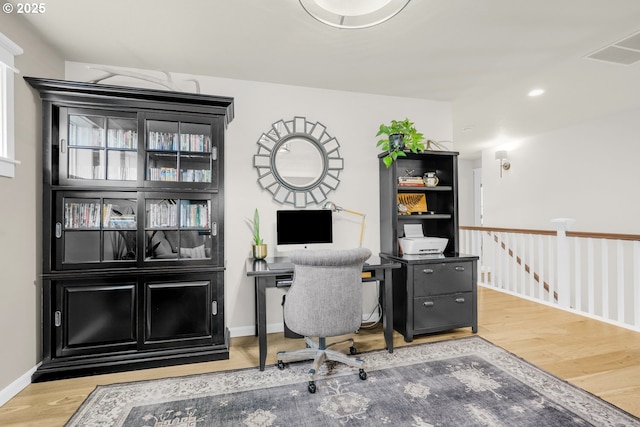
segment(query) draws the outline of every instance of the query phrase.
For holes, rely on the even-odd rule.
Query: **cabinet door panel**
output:
[[[190,198],[180,199],[177,193],[150,193],[144,193],[150,197],[144,199],[145,221],[145,256],[144,261],[150,265],[190,263],[209,264],[218,264],[220,255],[219,246],[218,208],[217,201],[207,194],[193,194]],[[162,195],[166,198],[157,198]]]
[[[219,119],[189,115],[171,114],[154,114],[148,113],[144,121],[146,139],[145,150],[145,186],[158,187],[218,188],[219,159],[222,137]]]
[[[202,341],[203,344],[212,342],[212,310],[211,281],[202,281],[151,283],[145,283],[145,344],[154,344],[170,343],[173,347],[183,341],[185,345],[194,345],[193,340]]]
[[[55,249],[54,258],[56,269],[81,269],[126,266],[131,268],[137,261],[137,192],[85,192],[77,191],[71,192],[61,191],[56,193],[55,202],[55,223],[53,227],[53,245]]]
[[[437,329],[442,330],[471,325],[473,318],[473,294],[470,292],[456,294],[414,299],[414,332],[418,333],[422,330],[428,329],[433,330]]]
[[[137,119],[135,113],[126,113],[110,110],[67,108],[60,108],[60,120],[59,129],[60,133],[59,152],[60,167],[58,179],[60,184],[67,185],[86,185],[88,181],[92,185],[107,186],[124,185],[131,186],[137,179]]]
[[[59,319],[54,320],[58,337],[58,355],[68,355],[102,352],[106,350],[113,351],[135,348],[137,339],[136,332],[137,328],[136,313],[135,283],[104,284],[98,283],[64,283],[59,286],[58,297],[60,301],[56,315]]]
[[[453,262],[451,263],[423,264],[414,266],[414,276],[415,280],[414,297],[445,294],[457,292],[471,291],[473,286],[472,275],[472,262]]]

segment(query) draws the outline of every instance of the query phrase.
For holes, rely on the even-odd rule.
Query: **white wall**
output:
[[[246,277],[245,260],[250,254],[251,234],[245,220],[252,217],[254,209],[258,207],[261,218],[261,231],[272,255],[275,248],[275,211],[283,207],[271,199],[271,194],[261,189],[256,180],[258,175],[252,165],[258,138],[280,119],[289,120],[296,116],[303,116],[313,122],[319,121],[327,127],[327,132],[337,139],[341,145],[340,151],[344,161],[344,168],[338,188],[328,196],[330,200],[345,208],[367,213],[363,245],[377,254],[379,250],[379,202],[377,131],[380,123],[409,117],[428,138],[438,140],[452,140],[451,107],[449,103],[346,92],[209,77],[173,74],[173,79],[187,91],[193,90],[194,85],[183,80],[195,77],[200,83],[202,93],[235,97],[235,117],[228,127],[225,150],[225,254],[227,263],[225,288],[227,324],[231,329],[233,335],[254,333],[254,282]],[[334,214],[334,246],[342,248],[358,246],[360,217],[344,214]],[[275,331],[282,322],[281,295],[279,290],[269,290],[268,295],[268,322]],[[87,68],[87,64],[67,63],[66,79],[86,81],[104,74]],[[120,78],[106,81],[106,83],[153,87],[140,81]],[[365,312],[371,310],[376,295],[372,284],[364,308]],[[135,70],[149,74],[159,74],[143,70]]]
[[[474,160],[468,160],[463,158],[459,158],[458,163],[458,194],[459,216],[459,225],[473,226],[474,225],[474,187],[473,170],[478,161]]]
[[[1,13],[0,18],[0,31],[24,49],[24,53],[16,58],[15,65],[22,73],[15,75],[15,156],[22,163],[16,166],[15,178],[0,178],[0,199],[3,205],[0,215],[0,343],[0,406],[30,381],[29,373],[41,359],[40,306],[40,286],[39,275],[41,271],[40,218],[41,202],[41,116],[38,96],[23,79],[23,76],[36,76],[56,78],[63,78],[64,64],[59,54],[33,33],[30,25],[18,15]]]
[[[640,109],[539,135],[483,151],[484,215],[484,225],[490,227],[524,228],[553,230],[550,219],[562,217],[575,218],[576,222],[572,230],[579,231],[640,234],[640,203],[637,186],[640,181]],[[512,168],[500,178],[498,162],[493,158],[496,149],[507,149]]]

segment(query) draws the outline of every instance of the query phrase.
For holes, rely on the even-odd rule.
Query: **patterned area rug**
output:
[[[413,426],[417,427],[460,426],[554,426],[640,426],[639,419],[543,371],[479,337],[469,337],[453,340],[397,348],[392,355],[385,351],[365,353],[368,377],[365,381],[359,379],[357,370],[340,364],[329,365],[322,369],[317,381],[317,392],[311,395],[307,390],[307,372],[309,365],[304,362],[291,364],[284,371],[270,365],[262,373],[257,368],[96,387],[66,426],[185,427],[230,426],[264,427],[271,426]]]

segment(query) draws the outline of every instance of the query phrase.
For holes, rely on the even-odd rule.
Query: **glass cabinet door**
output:
[[[133,181],[137,180],[137,150],[138,146],[137,129],[137,121],[134,119],[116,118],[108,118],[107,123],[107,180],[116,180]]]
[[[78,268],[94,266],[99,263],[113,263],[118,262],[135,263],[137,256],[137,201],[135,197],[130,198],[106,197],[87,197],[75,194],[59,195],[58,201],[61,208],[61,217],[55,227],[56,246],[60,252],[58,259],[62,268]]]
[[[147,199],[145,203],[146,207],[145,242],[146,240],[145,261],[160,260],[208,260],[212,258],[213,237],[217,234],[216,225],[212,220],[211,201],[207,199],[192,200],[186,199]]]
[[[63,184],[81,180],[102,181],[137,181],[137,151],[138,143],[137,120],[135,116],[127,117],[119,117],[113,112],[113,116],[106,112],[81,111],[70,109],[61,109],[61,134],[60,155],[61,165],[60,178]]]
[[[217,149],[212,143],[212,123],[192,123],[179,121],[147,120],[146,125],[147,130],[146,163],[146,181],[162,181],[209,184],[214,182],[216,171],[214,163],[217,158]]]
[[[136,200],[108,199],[103,199],[103,261],[135,261],[137,256],[136,249],[137,222],[136,213]]]
[[[63,207],[64,219],[62,231],[56,231],[56,237],[63,239],[63,263],[91,263],[100,261],[101,219],[101,204],[99,198],[92,199],[84,198],[65,198]]]
[[[104,117],[96,116],[80,115],[70,114],[68,118],[68,158],[67,179],[101,180],[105,179],[105,142],[104,133],[106,126]]]

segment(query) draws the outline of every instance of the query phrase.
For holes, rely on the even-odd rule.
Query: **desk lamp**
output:
[[[329,209],[333,212],[342,212],[342,211],[356,215],[357,215],[362,217],[359,242],[359,247],[362,247],[363,234],[366,214],[359,212],[351,210],[345,209],[341,207],[330,201],[329,201],[324,204],[323,209]]]

